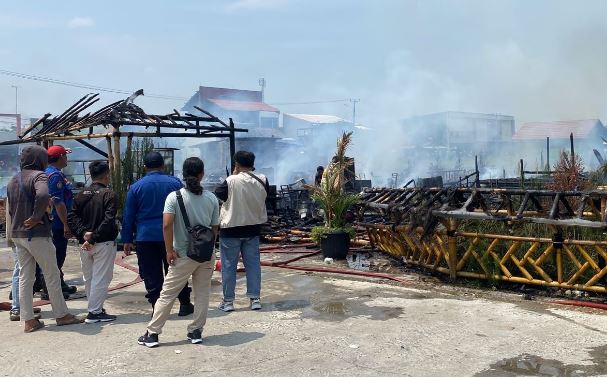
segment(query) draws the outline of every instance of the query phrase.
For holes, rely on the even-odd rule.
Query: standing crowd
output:
[[[112,279],[117,250],[116,240],[120,232],[125,255],[136,252],[140,275],[146,290],[146,297],[151,306],[151,319],[138,343],[151,348],[159,345],[158,338],[177,298],[180,304],[178,316],[194,315],[185,335],[192,343],[201,343],[209,305],[211,278],[215,265],[214,241],[219,237],[223,297],[218,309],[227,312],[234,311],[237,265],[241,256],[246,271],[247,293],[251,310],[261,310],[261,269],[259,243],[261,225],[267,221],[265,202],[270,185],[265,175],[254,173],[255,156],[252,152],[238,151],[234,156],[235,170],[213,193],[200,186],[204,175],[204,162],[196,157],[187,158],[182,165],[183,181],[165,173],[164,160],[159,152],[150,152],[143,158],[147,175],[131,185],[128,191],[120,231],[117,223],[117,197],[110,187],[110,167],[106,161],[94,161],[88,166],[92,183],[74,196],[72,186],[62,171],[67,165],[70,150],[58,145],[45,149],[39,146],[28,146],[21,153],[21,170],[11,180],[7,188],[6,217],[7,240],[15,258],[11,295],[12,303],[10,319],[24,321],[24,332],[29,333],[44,327],[39,308],[33,308],[33,294],[39,285],[43,299],[49,299],[57,325],[115,321],[117,316],[106,313],[104,305]],[[72,236],[79,241],[82,273],[88,304],[88,314],[83,318],[70,314],[65,300],[78,289],[66,284],[62,270],[66,257],[68,241]]]

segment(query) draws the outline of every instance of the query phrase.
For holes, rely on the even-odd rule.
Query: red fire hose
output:
[[[607,304],[597,303],[585,301],[575,300],[557,300],[553,301],[547,302],[552,304],[567,305],[581,307],[586,307],[600,309],[607,310]]]

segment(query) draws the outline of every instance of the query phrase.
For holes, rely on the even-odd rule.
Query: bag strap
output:
[[[246,174],[255,179],[260,183],[261,183],[264,188],[264,189],[266,192],[266,194],[270,194],[268,192],[268,187],[267,189],[266,183],[263,182],[259,177],[255,175],[250,172],[247,171]]]
[[[191,227],[189,219],[182,196],[180,190],[176,190],[178,191],[175,191],[177,199],[182,215],[184,222],[185,225],[187,230],[191,229]]]

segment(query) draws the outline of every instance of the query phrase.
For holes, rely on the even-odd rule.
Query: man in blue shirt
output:
[[[124,246],[124,253],[129,256],[133,248],[133,237],[136,232],[135,238],[139,269],[139,273],[144,282],[147,293],[146,297],[153,308],[159,297],[169,265],[166,258],[166,251],[163,236],[163,213],[166,197],[172,192],[181,189],[183,185],[179,179],[164,173],[164,160],[160,153],[154,151],[147,154],[143,159],[147,174],[129,187],[123,217],[121,236]],[[190,300],[190,289],[187,282],[178,297],[180,304],[179,316],[185,316],[193,313],[193,306]]]
[[[45,171],[48,178],[49,193],[53,202],[52,215],[52,238],[56,251],[57,264],[60,271],[62,291],[66,294],[72,294],[76,292],[76,286],[69,286],[65,283],[62,268],[65,263],[68,240],[71,236],[71,232],[67,222],[67,215],[72,205],[73,198],[72,187],[61,170],[66,167],[68,162],[67,154],[72,151],[59,145],[55,145],[48,148],[47,152],[49,164]]]

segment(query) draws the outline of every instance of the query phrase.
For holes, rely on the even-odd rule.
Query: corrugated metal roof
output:
[[[607,133],[607,129],[603,125],[598,119],[590,119],[586,120],[561,121],[545,122],[532,122],[526,123],[513,135],[513,139],[523,140],[544,139],[549,136],[552,139],[567,139],[572,132],[575,138],[585,138],[590,136],[595,128],[599,128],[599,132],[603,133]]]
[[[331,115],[323,115],[301,114],[285,113],[285,115],[312,123],[326,124],[344,122],[348,122],[343,119],[339,117]]]
[[[220,99],[214,99],[210,98],[209,101],[222,108],[226,110],[239,111],[261,111],[274,112],[278,113],[281,111],[263,102],[245,101],[228,100]]]

